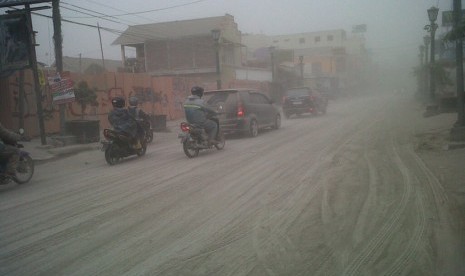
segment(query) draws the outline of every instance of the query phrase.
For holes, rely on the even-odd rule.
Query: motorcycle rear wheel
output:
[[[110,165],[114,165],[118,163],[121,159],[121,157],[119,156],[115,145],[109,145],[109,146],[105,151],[105,158],[106,162]]]
[[[27,155],[25,156],[21,156],[19,162],[18,161],[18,166],[16,170],[16,175],[17,176],[13,177],[13,181],[19,184],[23,184],[29,182],[33,175],[34,171],[34,163],[31,157]]]
[[[199,149],[197,148],[192,148],[191,146],[191,142],[187,141],[186,141],[184,142],[183,143],[183,150],[187,157],[192,158],[197,157],[199,153]]]
[[[225,142],[225,137],[224,133],[223,133],[220,128],[218,135],[217,134],[217,139],[219,142],[219,143],[215,145],[216,149],[218,150],[222,150],[224,148],[225,144],[226,140]]]
[[[146,141],[147,143],[151,143],[153,140],[153,131],[149,130],[149,131],[146,135]]]
[[[145,155],[147,146],[147,144],[144,140],[142,143],[142,148],[136,151],[136,153],[139,157]]]

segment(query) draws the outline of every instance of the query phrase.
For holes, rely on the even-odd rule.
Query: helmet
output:
[[[114,108],[123,108],[125,106],[125,102],[124,98],[120,97],[115,97],[113,98],[112,99],[112,104]]]
[[[132,106],[137,106],[138,104],[138,98],[134,96],[131,96],[129,99],[129,105]]]
[[[203,95],[204,90],[203,88],[198,86],[193,86],[195,87],[192,87],[191,91],[192,95],[195,95],[200,97],[200,99]]]

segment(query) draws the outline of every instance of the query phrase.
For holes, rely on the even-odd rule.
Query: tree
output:
[[[104,67],[98,64],[94,63],[92,63],[86,68],[84,72],[85,74],[89,74],[93,75],[100,74],[104,72],[106,72],[105,71]]]
[[[81,119],[83,119],[87,105],[96,105],[98,104],[97,99],[96,88],[89,88],[89,87],[86,81],[80,81],[74,91],[76,101],[80,104],[81,108]]]

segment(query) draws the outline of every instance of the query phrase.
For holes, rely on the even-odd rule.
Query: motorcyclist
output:
[[[12,145],[18,141],[23,139],[21,135],[11,131],[6,128],[0,123],[0,160],[7,160],[7,164],[5,174],[12,177],[16,176],[16,170],[19,160],[19,149]]]
[[[124,98],[120,97],[113,97],[112,102],[113,109],[108,115],[108,119],[115,131],[123,133],[131,137],[132,141],[132,147],[136,149],[140,149],[142,147],[139,139],[137,133],[138,128],[137,127],[137,123],[135,119],[130,115],[128,110],[125,107],[125,102]]]
[[[210,119],[208,117],[217,113],[212,109],[206,106],[204,101],[202,98],[204,90],[203,88],[198,86],[194,86],[191,90],[192,95],[187,98],[184,103],[184,108],[186,119],[189,123],[198,125],[204,128],[208,136],[208,142],[212,144],[218,144],[218,142],[215,138],[217,131],[218,127],[216,122]]]
[[[142,110],[143,109],[138,108],[138,98],[132,95],[129,99],[128,111],[131,116],[137,120],[135,121],[141,121],[150,122],[150,116]],[[149,131],[144,129],[138,122],[137,127],[138,125],[138,133],[139,137],[144,137],[145,135],[145,131]]]
[[[129,114],[135,118],[137,120],[149,120],[149,115],[142,110],[143,109],[138,108],[138,98],[134,96],[131,96],[129,99],[129,104],[128,108]]]

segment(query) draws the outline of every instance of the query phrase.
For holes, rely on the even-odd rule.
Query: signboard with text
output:
[[[53,104],[57,104],[57,105],[69,103],[74,101],[75,100],[75,96],[74,91],[73,82],[71,79],[56,77],[50,77],[48,78],[49,86],[52,96],[52,100]]]

